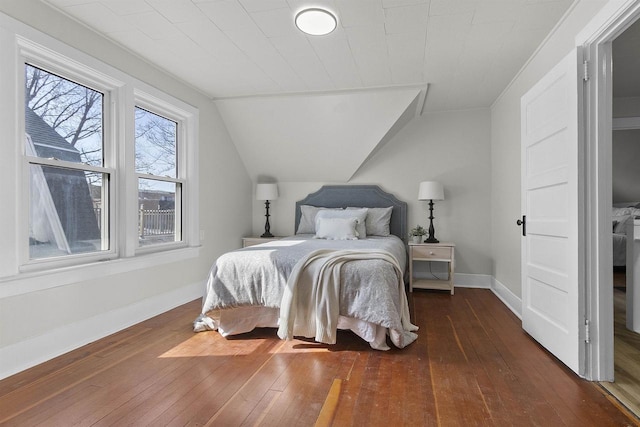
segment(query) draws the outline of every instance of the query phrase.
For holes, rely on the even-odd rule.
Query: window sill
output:
[[[0,278],[0,298],[5,298],[84,281],[99,277],[109,276],[185,260],[198,257],[200,252],[200,247],[187,247],[179,249],[137,255],[130,258],[121,258],[68,267],[52,269],[44,271],[22,273],[12,276]]]

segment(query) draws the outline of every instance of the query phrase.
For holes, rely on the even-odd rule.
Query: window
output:
[[[16,127],[10,124],[0,132],[15,141],[20,150],[15,150],[16,167],[10,170],[18,185],[8,191],[20,202],[14,211],[4,214],[9,224],[15,224],[18,231],[13,238],[17,247],[17,256],[0,264],[0,278],[22,273],[44,271],[70,266],[87,266],[82,273],[101,269],[95,261],[126,259],[131,261],[118,264],[118,271],[149,267],[157,263],[196,256],[197,250],[181,250],[199,247],[198,193],[198,110],[136,79],[65,46],[45,47],[22,37],[16,37],[19,55],[10,58],[12,64],[0,67],[16,75],[21,87],[0,101],[8,109],[21,104]],[[60,280],[78,280],[77,271],[68,270],[69,275],[60,275]],[[44,287],[55,286],[56,281],[47,281]],[[56,49],[64,51],[68,56],[56,53]],[[104,271],[115,270],[105,266]]]
[[[24,146],[29,172],[29,230],[28,243],[30,260],[104,251],[109,249],[108,210],[103,202],[108,199],[108,183],[111,178],[111,171],[104,167],[103,118],[104,94],[98,91],[27,63],[24,67],[25,77],[25,113],[24,117],[25,129]]]
[[[182,182],[178,179],[177,144],[179,123],[139,107],[135,108],[135,167],[138,179],[138,202],[139,206],[138,219],[138,240],[141,247],[178,241],[182,241],[181,224],[181,206]]]

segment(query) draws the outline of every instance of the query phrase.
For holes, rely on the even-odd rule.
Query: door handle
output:
[[[525,236],[526,236],[526,215],[523,215],[522,218],[517,220],[516,223],[518,226],[522,226],[522,235]]]

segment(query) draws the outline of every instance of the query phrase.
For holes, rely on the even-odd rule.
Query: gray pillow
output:
[[[393,207],[389,207],[385,208],[368,208],[368,213],[365,220],[366,228],[366,235],[382,236],[385,237],[390,235],[390,223]],[[346,209],[361,209],[356,207],[349,207]]]
[[[300,205],[301,216],[296,234],[316,234],[315,222],[316,214],[321,210],[325,210],[329,209],[342,211],[344,209],[340,208],[330,208],[318,207],[307,205]]]

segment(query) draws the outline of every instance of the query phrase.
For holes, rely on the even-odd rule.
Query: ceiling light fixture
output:
[[[295,25],[303,32],[310,35],[325,35],[330,33],[337,27],[337,19],[335,15],[328,10],[317,8],[310,8],[300,11],[295,17]]]

